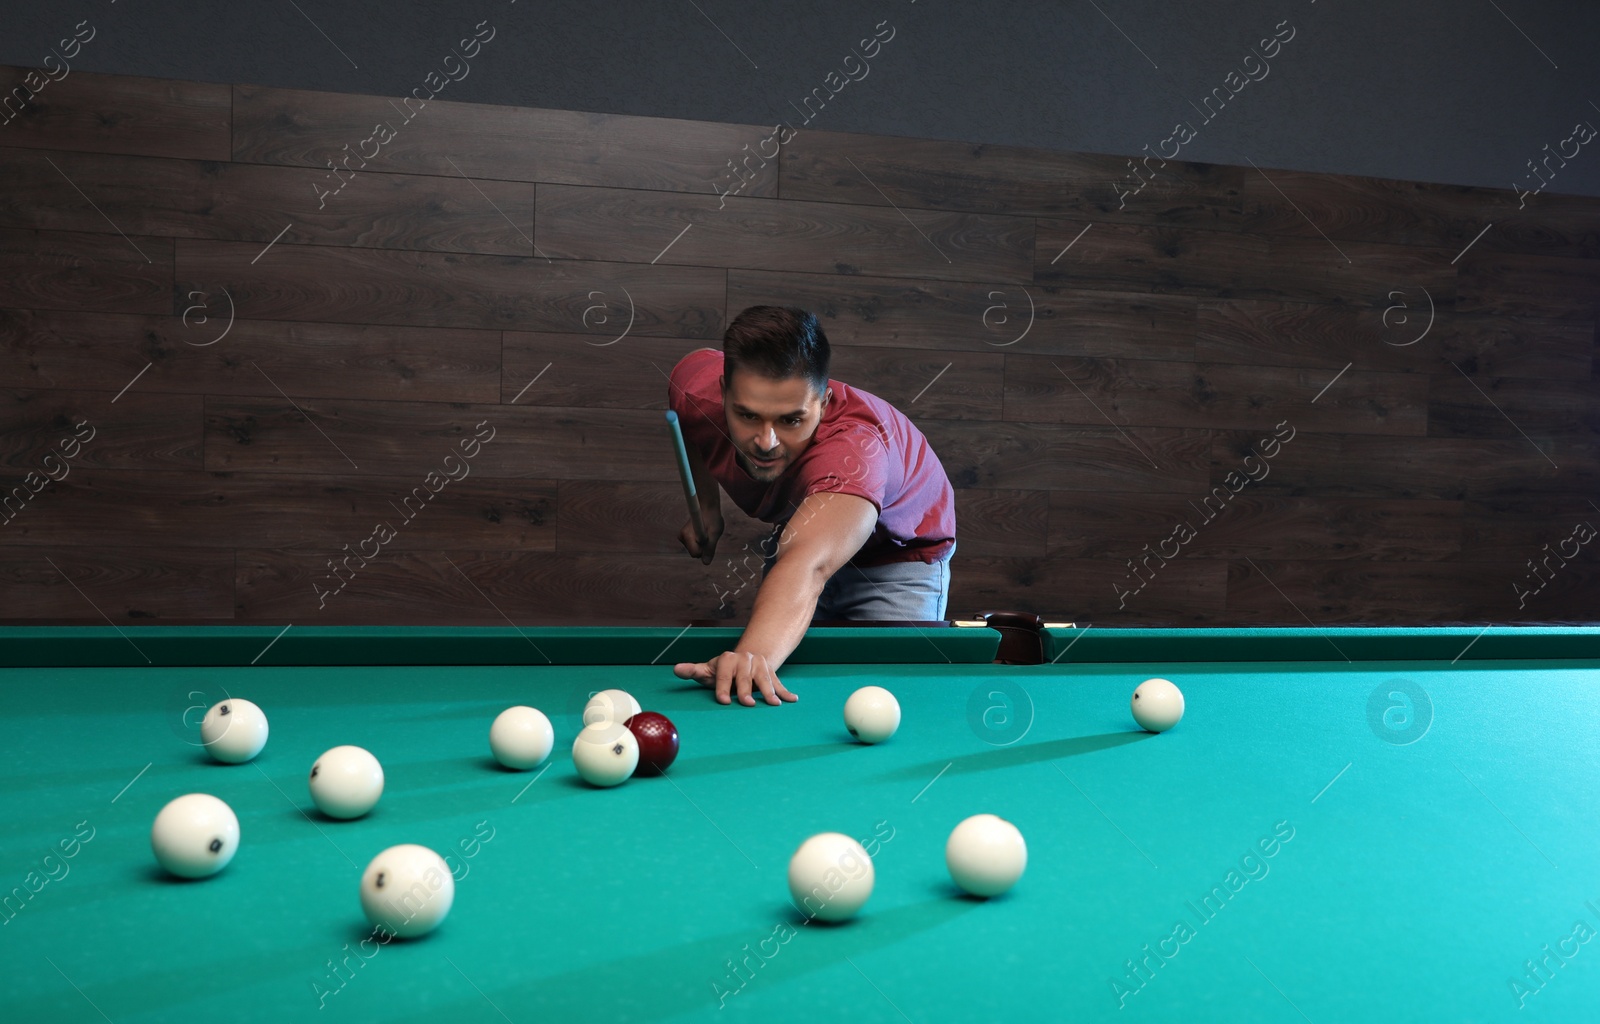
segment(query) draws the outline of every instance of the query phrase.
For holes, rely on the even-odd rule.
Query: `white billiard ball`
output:
[[[237,698],[227,698],[210,708],[201,723],[201,738],[206,750],[215,760],[225,763],[242,763],[253,759],[264,747],[268,738],[269,728],[267,719],[260,707],[250,701]]]
[[[967,818],[957,825],[950,835],[946,847],[946,863],[952,879],[960,888],[975,896],[990,897],[1004,893],[1014,886],[1025,870],[1027,859],[1026,844],[1019,830],[1011,823],[993,814],[979,814]]]
[[[788,871],[788,886],[796,908],[808,918],[831,922],[844,920],[854,915],[868,899],[874,887],[875,873],[871,857],[856,840],[844,834],[829,832],[815,835],[804,841],[791,858]]]
[[[585,706],[582,719],[585,726],[600,723],[614,722],[620,724],[626,722],[628,718],[640,713],[642,709],[639,703],[631,694],[619,689],[607,689],[598,692],[591,696]]]
[[[1166,731],[1176,725],[1183,717],[1185,705],[1183,695],[1176,685],[1164,678],[1152,678],[1146,680],[1135,689],[1130,702],[1132,716],[1140,727],[1148,731],[1158,733]]]
[[[601,721],[585,726],[573,743],[572,754],[577,772],[590,784],[602,787],[615,786],[627,780],[634,772],[638,764],[639,750],[638,743],[632,732],[619,722]]]
[[[867,686],[856,690],[847,700],[844,707],[844,721],[851,735],[864,743],[871,744],[882,742],[892,737],[897,730],[901,719],[901,709],[896,699],[887,689],[877,686]]]
[[[489,739],[491,750],[497,761],[508,768],[523,770],[537,767],[549,757],[554,745],[553,727],[547,716],[537,709],[525,706],[515,706],[507,709],[499,714],[492,724]]]
[[[432,931],[447,915],[453,903],[455,882],[447,863],[434,851],[416,844],[402,844],[385,849],[372,860],[363,873],[360,886],[360,899],[363,911],[370,922],[401,938],[418,937]]]
[[[166,804],[158,814],[151,831],[151,844],[156,859],[161,866],[172,874],[186,878],[206,877],[223,869],[233,858],[238,849],[240,833],[237,817],[225,802],[213,795],[196,793],[178,797]]]
[[[333,818],[352,819],[368,813],[377,803],[384,789],[384,773],[376,757],[361,747],[342,744],[327,751],[312,765],[308,781],[311,798],[320,811]]]

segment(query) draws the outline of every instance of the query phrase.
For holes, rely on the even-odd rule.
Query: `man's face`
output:
[[[734,444],[739,464],[755,480],[767,483],[778,478],[801,454],[810,443],[831,395],[831,387],[820,398],[811,389],[807,380],[799,376],[776,381],[740,368],[734,372],[732,379],[722,378],[723,396],[728,433]]]

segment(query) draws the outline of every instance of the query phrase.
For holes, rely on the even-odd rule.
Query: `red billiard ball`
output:
[[[674,761],[679,751],[679,738],[677,729],[669,719],[659,713],[644,711],[629,717],[625,724],[637,740],[639,751],[637,773],[647,775],[662,774]]]

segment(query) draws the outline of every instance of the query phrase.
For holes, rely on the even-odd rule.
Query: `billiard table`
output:
[[[1600,842],[1600,627],[1147,629],[1054,626],[1034,630],[1035,658],[995,660],[1016,638],[991,627],[926,624],[814,628],[780,673],[798,704],[723,707],[670,666],[715,655],[739,636],[733,628],[17,627],[0,628],[0,928],[6,1021],[821,1021],[1393,1021],[1594,1020],[1600,994]],[[677,723],[683,750],[668,775],[597,790],[576,777],[569,753],[586,696],[620,686]],[[455,905],[440,928],[419,940],[390,939],[363,919],[359,873],[378,851],[415,842],[441,853],[455,878]],[[856,836],[871,855],[877,888],[858,916],[841,924],[809,923],[788,897],[786,863],[803,838],[826,830]],[[217,876],[188,882],[163,875],[149,851],[150,823],[170,798],[212,792],[236,810],[243,834],[236,858]],[[1029,843],[1028,869],[1011,893],[986,901],[960,894],[944,868],[944,841],[958,821],[986,811],[1015,822]],[[388,776],[377,810],[353,822],[324,818],[311,807],[305,777],[318,753],[347,742],[375,752]],[[255,700],[270,717],[271,739],[251,764],[213,764],[197,743],[203,710],[228,695]],[[508,771],[488,756],[489,722],[514,703],[543,708],[556,726],[556,752],[542,770]],[[880,746],[852,742],[840,717],[846,695],[867,683],[888,686],[904,707],[900,731]],[[1131,690],[1151,675],[1172,679],[1187,696],[1183,721],[1160,736],[1139,731],[1128,713]]]

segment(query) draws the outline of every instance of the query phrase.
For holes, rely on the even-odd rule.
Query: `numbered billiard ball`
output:
[[[195,793],[178,797],[166,804],[157,815],[152,828],[151,843],[156,860],[168,872],[184,878],[202,878],[217,873],[231,861],[238,849],[240,833],[237,817],[223,800],[208,794]]]
[[[992,814],[978,814],[961,821],[950,834],[946,848],[947,867],[954,883],[974,896],[991,897],[1004,893],[1014,886],[1025,870],[1027,859],[1026,844],[1019,830],[1011,823]]]
[[[1152,678],[1146,680],[1135,689],[1130,702],[1131,712],[1137,724],[1147,731],[1158,733],[1166,731],[1176,725],[1183,717],[1185,704],[1183,695],[1176,685],[1164,678]]]
[[[320,811],[333,818],[352,819],[368,813],[378,801],[384,789],[384,773],[376,757],[360,746],[344,745],[327,750],[312,766],[308,781],[311,798]]]
[[[401,844],[384,850],[371,861],[363,873],[360,885],[360,900],[363,911],[370,922],[401,938],[411,938],[427,934],[442,922],[452,907],[455,884],[452,874],[445,861],[431,849],[415,844]]]
[[[492,753],[498,762],[508,768],[523,770],[539,767],[549,756],[554,746],[554,732],[548,717],[539,710],[524,706],[507,708],[495,719],[491,727],[489,740]]]
[[[644,711],[630,717],[625,724],[636,740],[639,748],[639,758],[636,771],[640,774],[653,775],[663,774],[675,760],[679,751],[679,734],[672,722],[665,716],[655,712]]]
[[[844,920],[854,915],[871,895],[876,880],[872,859],[855,839],[840,833],[822,833],[806,839],[792,856],[788,871],[788,886],[796,908],[808,918],[831,922]]]
[[[269,727],[267,719],[261,708],[250,701],[238,698],[227,698],[210,708],[202,721],[200,729],[202,742],[210,756],[221,763],[244,763],[254,758],[264,747],[268,739]]]
[[[639,745],[633,734],[619,722],[602,722],[587,725],[576,737],[572,750],[574,764],[580,776],[594,786],[611,787],[626,781],[633,773],[639,761]]]
[[[896,698],[885,688],[877,686],[867,686],[854,691],[847,700],[844,707],[844,718],[846,726],[851,735],[864,743],[873,744],[882,742],[892,737],[897,730],[901,719],[901,710]]]

